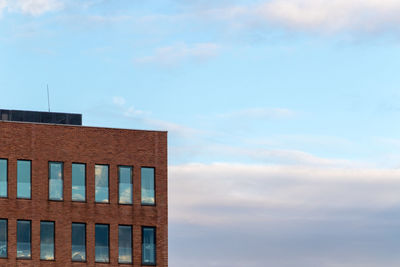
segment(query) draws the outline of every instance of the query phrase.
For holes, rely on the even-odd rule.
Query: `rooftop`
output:
[[[49,112],[32,111],[14,110],[10,110],[0,109],[0,121],[5,121],[26,122],[41,123],[54,124],[77,125],[82,125],[82,114],[67,113]]]

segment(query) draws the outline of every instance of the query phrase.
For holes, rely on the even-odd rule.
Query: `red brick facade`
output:
[[[156,226],[156,255],[157,266],[168,267],[167,152],[167,132],[162,132],[60,125],[8,122],[0,121],[0,158],[8,159],[8,198],[0,198],[0,219],[8,219],[8,259],[0,259],[0,266],[77,266],[141,266],[141,226]],[[32,220],[32,260],[16,260],[16,223],[18,219]],[[87,223],[87,263],[79,263],[71,261],[71,222]],[[48,201],[48,165],[49,161],[64,162],[64,201]],[[94,236],[95,223],[110,224],[110,263],[106,264],[95,263]],[[16,199],[17,160],[32,160],[32,200]],[[40,221],[55,221],[55,261],[40,261]],[[118,165],[133,166],[133,205],[118,205]],[[133,265],[118,264],[118,225],[133,225]],[[72,163],[86,163],[86,203],[71,202],[71,167]],[[156,206],[141,206],[141,192],[140,169],[143,166],[155,168]],[[109,204],[95,203],[94,176],[95,164],[109,164]]]

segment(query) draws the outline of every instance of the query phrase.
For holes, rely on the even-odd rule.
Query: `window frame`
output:
[[[118,187],[117,192],[118,190],[118,204],[121,205],[133,205],[134,191],[133,193],[134,173],[134,166],[130,165],[117,165],[117,169],[118,183]],[[120,200],[120,167],[128,167],[130,168],[130,172],[131,176],[130,175],[131,181],[131,203],[121,203]]]
[[[21,221],[25,221],[29,222],[30,226],[30,257],[18,257],[18,253],[16,253],[16,258],[18,260],[32,260],[32,220],[21,219],[17,219],[16,231],[17,235],[16,242],[16,252],[18,251],[18,222]]]
[[[133,246],[133,225],[123,224],[118,224],[118,264],[123,264],[132,265],[134,263]],[[131,231],[131,262],[129,263],[121,263],[119,260],[119,247],[120,249],[119,244],[119,227],[121,226],[130,227]]]
[[[74,202],[87,203],[87,165],[86,163],[76,162],[72,162],[71,165],[71,201]],[[78,164],[86,166],[85,167],[85,176],[84,181],[85,179],[85,199],[83,200],[74,200],[72,196],[72,167],[74,164]]]
[[[0,218],[0,221],[5,221],[6,225],[6,241],[5,239],[6,243],[6,255],[5,257],[1,257],[0,255],[0,259],[8,259],[9,250],[8,243],[9,239],[8,241],[8,233],[9,235],[8,226],[9,228],[8,219],[6,218]]]
[[[60,161],[48,161],[48,200],[51,201],[61,202],[64,201],[64,185],[65,181],[64,176],[64,162]],[[62,180],[62,184],[61,199],[51,199],[50,196],[50,173],[51,175],[50,167],[51,163],[60,163],[61,165]]]
[[[87,261],[87,223],[79,222],[72,222],[71,225],[71,262],[73,262],[86,263]],[[72,226],[73,224],[77,224],[84,225],[85,231],[85,260],[83,261],[74,260],[72,257]]]
[[[17,199],[28,200],[32,200],[32,169],[33,169],[32,165],[32,160],[24,159],[17,159],[17,165],[16,163],[17,170],[16,174],[17,174],[16,180],[17,180],[16,184],[17,188],[16,197]],[[30,162],[30,196],[29,198],[25,197],[18,197],[18,163],[19,161],[23,161]]]
[[[99,164],[95,163],[94,176],[94,192],[95,190],[94,199],[95,204],[109,204],[111,203],[110,198],[110,165],[108,164]],[[96,199],[96,166],[107,166],[108,172],[107,171],[108,189],[108,195],[107,202],[97,202]]]
[[[9,162],[8,158],[0,158],[0,160],[5,160],[6,162],[6,183],[7,187],[6,192],[6,196],[0,196],[0,199],[8,199],[9,197]]]
[[[155,226],[142,226],[141,229],[141,265],[150,266],[156,266],[157,264],[157,235],[156,237],[157,231],[157,227]],[[146,228],[150,228],[154,229],[154,259],[155,259],[154,263],[145,263],[143,260],[143,255],[144,255],[143,251],[144,229]]]
[[[40,239],[39,252],[39,257],[41,261],[51,262],[52,261],[56,261],[56,223],[55,221],[45,220],[41,220],[40,223],[40,231],[39,235]],[[54,259],[49,260],[41,258],[41,246],[42,242],[41,235],[42,230],[41,226],[42,222],[53,223],[53,241],[54,249],[53,254]]]
[[[102,264],[109,264],[111,262],[110,259],[110,228],[110,224],[100,223],[95,223],[95,229],[94,233],[95,235],[94,246],[95,254],[94,252],[95,263]],[[96,258],[96,225],[100,225],[107,226],[108,228],[108,260],[107,262],[97,261]]]
[[[157,205],[156,190],[157,185],[156,180],[156,167],[148,166],[141,166],[140,169],[140,190],[141,202],[141,206],[155,206]],[[150,168],[154,169],[154,203],[150,204],[151,203],[143,203],[142,198],[142,168]]]

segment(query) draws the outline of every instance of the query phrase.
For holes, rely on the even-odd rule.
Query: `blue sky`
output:
[[[397,122],[400,114],[400,63],[399,20],[400,0],[219,0],[152,0],[144,1],[122,0],[0,0],[0,108],[35,110],[47,110],[46,84],[49,88],[52,111],[83,113],[84,125],[144,129],[169,130],[170,230],[170,266],[213,266],[217,267],[254,266],[316,266],[320,267],[347,266],[399,266],[400,186],[400,126]]]

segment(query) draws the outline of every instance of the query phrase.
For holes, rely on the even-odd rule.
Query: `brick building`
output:
[[[167,168],[167,132],[158,131],[130,130],[81,126],[81,115],[76,114],[0,110],[0,266],[139,266],[150,265],[164,267],[168,267]]]

